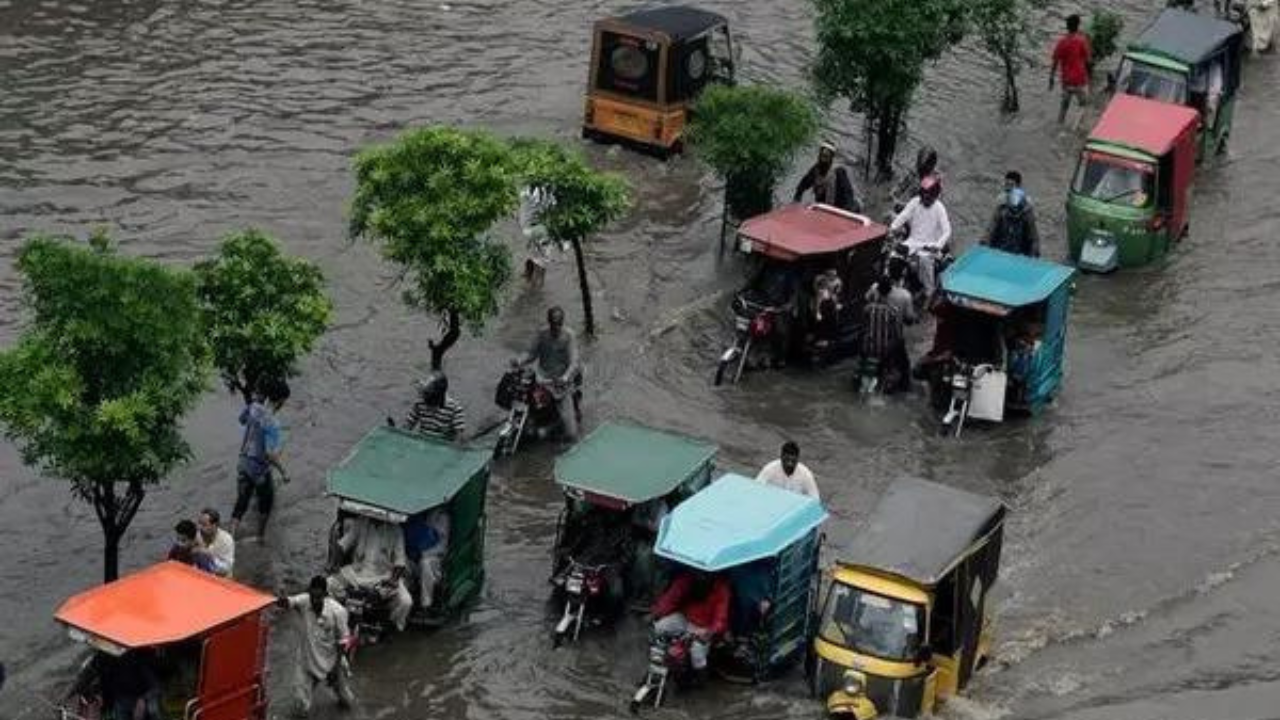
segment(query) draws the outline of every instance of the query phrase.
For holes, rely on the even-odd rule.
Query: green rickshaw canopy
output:
[[[674,433],[626,423],[607,422],[596,429],[568,452],[557,459],[555,465],[556,482],[563,486],[635,504],[666,495],[704,468],[716,455],[718,446]]]
[[[342,462],[328,473],[328,491],[330,495],[406,515],[416,514],[449,501],[475,477],[487,473],[492,450],[467,448],[386,426],[377,426],[363,437]]]
[[[1242,34],[1241,28],[1234,23],[1178,9],[1166,9],[1157,18],[1128,48],[1133,51],[1148,52],[1164,56],[1189,65],[1197,65],[1235,37]]]

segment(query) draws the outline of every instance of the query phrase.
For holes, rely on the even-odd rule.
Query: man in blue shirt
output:
[[[256,495],[259,518],[259,539],[263,538],[274,499],[273,469],[279,473],[282,482],[288,483],[288,477],[280,460],[281,432],[274,414],[280,409],[289,396],[289,387],[283,380],[263,381],[254,392],[253,401],[240,412],[239,421],[243,429],[237,472],[237,496],[232,515],[231,532],[234,536],[251,500]]]

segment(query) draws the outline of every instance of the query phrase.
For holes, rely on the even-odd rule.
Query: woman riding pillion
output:
[[[941,178],[937,174],[927,176],[921,181],[919,195],[911,199],[892,221],[891,230],[897,232],[909,228],[905,244],[909,252],[910,260],[917,273],[925,298],[932,298],[936,285],[936,275],[935,266],[938,259],[948,248],[952,231],[947,211],[940,199],[942,188]]]

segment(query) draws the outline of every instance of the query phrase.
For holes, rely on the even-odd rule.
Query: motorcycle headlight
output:
[[[863,692],[864,686],[862,678],[856,673],[849,671],[844,674],[842,682],[842,689],[845,694],[851,696],[855,696],[859,695]]]

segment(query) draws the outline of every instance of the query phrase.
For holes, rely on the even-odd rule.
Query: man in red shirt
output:
[[[1074,14],[1066,18],[1067,34],[1059,39],[1053,51],[1049,82],[1049,89],[1053,89],[1056,75],[1061,68],[1062,96],[1058,120],[1059,124],[1063,123],[1073,95],[1082,109],[1086,104],[1089,79],[1089,68],[1092,62],[1091,48],[1088,37],[1079,31],[1081,17]]]

